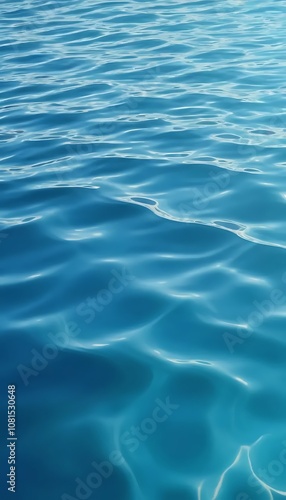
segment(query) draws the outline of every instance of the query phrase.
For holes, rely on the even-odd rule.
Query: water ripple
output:
[[[286,232],[285,141],[286,136],[285,59],[285,1],[219,0],[121,1],[8,0],[0,5],[2,71],[0,78],[0,177],[2,200],[0,223],[0,248],[3,271],[0,281],[2,333],[0,339],[2,380],[17,385],[19,439],[17,489],[21,499],[52,499],[91,498],[129,500],[277,500],[286,496],[285,375]],[[7,462],[3,446],[0,451],[3,465]]]

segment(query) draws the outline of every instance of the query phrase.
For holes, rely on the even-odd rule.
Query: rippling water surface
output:
[[[0,125],[1,157],[1,326],[1,374],[4,409],[1,415],[1,486],[6,496],[6,383],[17,385],[17,494],[20,500],[257,500],[280,499],[286,495],[286,349],[285,328],[286,278],[286,154],[286,101],[285,86],[286,0],[171,0],[167,1],[7,0],[0,5],[1,44]]]

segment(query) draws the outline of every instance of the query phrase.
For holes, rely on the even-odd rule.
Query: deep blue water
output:
[[[286,1],[282,0],[156,0],[97,1],[93,0],[3,0],[0,7],[1,45],[0,103],[1,273],[1,351],[0,474],[1,499],[44,500],[273,500],[286,496],[286,310],[286,143]],[[16,384],[17,493],[7,492],[7,384]]]

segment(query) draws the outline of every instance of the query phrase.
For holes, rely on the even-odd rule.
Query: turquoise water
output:
[[[286,237],[286,101],[285,86],[286,0],[121,1],[71,0],[6,0],[0,7],[1,43],[0,130],[1,152],[1,323],[0,350],[1,354],[0,477],[1,498],[12,498],[6,487],[7,461],[7,384],[16,384],[17,442],[16,499],[25,500],[277,500],[286,495],[286,373],[285,369]]]

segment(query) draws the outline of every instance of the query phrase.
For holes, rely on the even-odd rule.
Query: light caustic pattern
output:
[[[286,111],[285,83],[286,5],[285,0],[173,0],[165,1],[131,0],[109,1],[85,0],[7,0],[0,5],[1,42],[0,107],[0,171],[2,211],[0,216],[1,296],[0,377],[4,385],[15,384],[17,392],[17,487],[20,500],[112,500],[277,500],[286,496],[285,374],[286,232]],[[0,447],[1,463],[7,463],[6,447]]]

